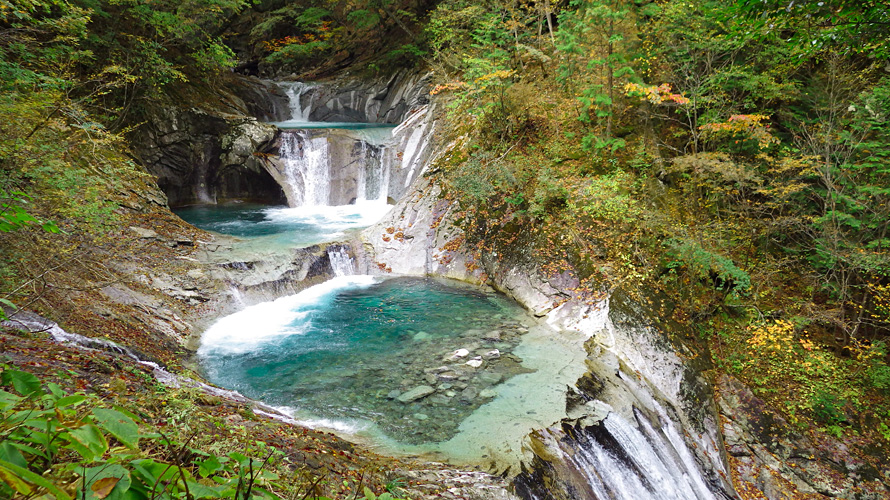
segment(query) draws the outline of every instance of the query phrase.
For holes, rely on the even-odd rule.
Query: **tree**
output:
[[[586,123],[597,126],[601,132],[589,135],[586,139],[586,144],[600,149],[607,147],[614,149],[623,147],[623,140],[612,137],[618,89],[635,74],[630,62],[634,45],[629,32],[633,27],[635,18],[631,2],[621,0],[572,0],[568,8],[562,12],[559,18],[560,29],[558,33],[556,46],[561,55],[561,62],[559,79],[573,89],[581,106],[580,119]]]

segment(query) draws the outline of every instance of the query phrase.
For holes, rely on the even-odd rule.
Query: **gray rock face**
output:
[[[149,172],[156,176],[158,185],[167,195],[170,205],[174,206],[197,203],[214,203],[228,199],[248,199],[277,204],[284,202],[284,193],[264,167],[264,157],[277,135],[277,129],[262,122],[251,113],[260,111],[237,96],[235,90],[244,91],[263,102],[276,102],[275,89],[257,80],[242,78],[233,81],[229,92],[204,108],[178,108],[172,105],[151,110],[144,125],[130,138],[136,153]]]
[[[718,379],[719,392],[718,403],[724,422],[723,431],[727,450],[735,459],[741,480],[761,490],[768,499],[798,498],[800,494],[818,494],[833,498],[875,500],[890,497],[890,485],[886,476],[865,460],[862,450],[854,454],[841,440],[829,438],[815,442],[805,435],[798,432],[780,416],[774,413],[744,385],[727,374]]]
[[[344,122],[366,122],[395,124],[402,122],[410,110],[429,103],[429,90],[432,74],[420,74],[407,71],[400,71],[394,75],[376,80],[349,78],[319,82],[301,96],[301,108],[311,110],[308,116],[311,121]]]
[[[400,395],[397,400],[403,403],[407,403],[415,401],[425,397],[435,392],[435,390],[432,386],[422,385],[414,388]]]

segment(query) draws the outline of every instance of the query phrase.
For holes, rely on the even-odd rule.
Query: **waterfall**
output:
[[[230,287],[230,294],[235,302],[237,306],[242,308],[247,306],[245,302],[242,294],[236,286],[232,285]]]
[[[666,334],[649,323],[653,311],[621,294],[615,294],[599,305],[597,314],[589,314],[589,307],[581,305],[565,305],[551,313],[548,322],[556,326],[591,332],[593,343],[588,351],[587,374],[575,385],[576,392],[567,401],[567,417],[558,424],[532,433],[524,445],[529,457],[513,483],[519,496],[527,499],[582,498],[594,500],[710,500],[734,498],[721,448],[718,423],[707,402],[711,396],[704,380],[676,351]]]
[[[290,207],[316,207],[339,206],[361,202],[386,202],[389,198],[399,199],[409,188],[412,181],[423,173],[431,156],[435,121],[428,104],[405,107],[401,104],[397,116],[405,118],[397,127],[390,123],[360,122],[377,119],[378,114],[370,111],[380,103],[373,96],[379,95],[379,90],[365,94],[356,90],[348,91],[300,82],[280,82],[279,86],[288,98],[291,115],[288,120],[272,123],[281,129],[278,160],[263,164],[283,188]],[[312,121],[320,116],[342,121]],[[392,94],[399,101],[400,92]]]
[[[289,104],[291,112],[291,120],[298,122],[309,122],[309,116],[311,113],[311,96],[305,107],[302,106],[303,95],[316,87],[312,85],[302,82],[284,82],[280,84],[289,99]]]
[[[558,498],[557,490],[572,491],[580,498],[596,500],[621,500],[628,499],[651,500],[713,500],[717,498],[704,482],[700,471],[678,432],[669,419],[656,418],[654,422],[642,412],[634,409],[634,421],[629,421],[613,411],[601,422],[589,427],[576,427],[569,434],[553,428],[539,431],[535,437],[546,449],[551,463],[559,470],[556,481],[541,481],[542,477],[533,477],[523,474],[516,481],[517,491],[523,498]]]
[[[331,266],[335,276],[339,277],[346,276],[355,275],[356,273],[354,261],[349,255],[346,247],[339,247],[335,249],[333,247],[328,249],[328,254]]]
[[[363,140],[360,142],[361,146],[360,159],[363,163],[358,181],[357,194],[358,201],[386,201],[388,193],[389,173],[389,169],[383,160],[385,156],[384,153],[386,146],[376,147]]]
[[[324,135],[315,136],[311,131],[305,130],[284,131],[281,138],[280,157],[284,164],[285,176],[290,187],[289,200],[292,206],[325,206],[329,205],[331,173],[330,156],[328,140]]]

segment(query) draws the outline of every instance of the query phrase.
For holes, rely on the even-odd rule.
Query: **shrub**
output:
[[[833,426],[844,422],[847,420],[843,410],[846,403],[843,399],[832,393],[825,390],[818,390],[811,398],[810,403],[814,415],[817,421]]]

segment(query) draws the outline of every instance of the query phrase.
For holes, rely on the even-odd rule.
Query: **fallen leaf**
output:
[[[106,477],[96,481],[92,484],[91,489],[100,500],[106,498],[111,492],[120,480],[120,478],[114,477]]]

